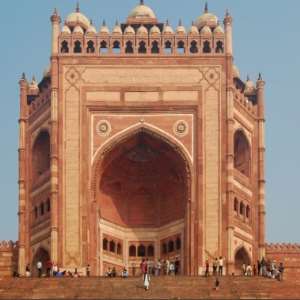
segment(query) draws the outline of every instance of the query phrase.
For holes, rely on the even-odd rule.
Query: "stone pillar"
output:
[[[233,45],[232,28],[232,22],[233,20],[228,11],[227,11],[224,19],[225,35],[225,54],[229,55],[233,55]]]
[[[20,88],[20,108],[19,131],[19,210],[18,214],[19,218],[19,252],[18,271],[21,275],[25,275],[26,261],[26,255],[28,255],[26,252],[26,212],[28,209],[28,202],[26,198],[26,191],[28,187],[26,172],[26,151],[27,153],[26,144],[26,137],[28,117],[27,92],[28,84],[24,73],[22,78],[19,82]]]
[[[264,134],[265,120],[264,89],[265,83],[262,78],[260,74],[256,84],[257,86],[257,91],[258,113],[258,163],[259,167],[258,176],[258,204],[259,226],[259,258],[265,257],[265,213],[266,215],[265,208],[265,169],[264,165],[265,149],[265,139]]]
[[[51,69],[51,134],[50,138],[51,142],[51,155],[50,153],[51,164],[50,168],[51,174],[51,261],[58,263],[58,217],[59,213],[58,208],[58,79],[58,60],[57,56],[58,52],[58,38],[60,30],[60,24],[61,20],[57,13],[56,9],[51,17],[52,27],[52,46]]]

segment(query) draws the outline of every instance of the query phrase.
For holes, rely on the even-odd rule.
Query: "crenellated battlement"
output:
[[[18,242],[9,241],[3,240],[4,241],[0,241],[0,250],[1,252],[5,251],[12,250],[16,249],[18,246]]]
[[[277,251],[284,252],[299,252],[300,254],[300,244],[298,243],[269,243],[271,244],[266,244],[266,251],[269,252],[279,252]]]

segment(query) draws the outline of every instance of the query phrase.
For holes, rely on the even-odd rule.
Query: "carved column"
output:
[[[264,136],[265,118],[264,95],[264,89],[265,83],[262,78],[260,74],[257,83],[257,90],[258,112],[258,162],[259,166],[258,175],[258,204],[259,226],[259,258],[265,257],[265,213],[266,215],[265,208],[265,169],[264,165],[265,149],[265,140]]]
[[[58,56],[57,58],[58,50],[58,38],[60,29],[59,28],[61,20],[57,13],[56,9],[51,17],[52,27],[52,46],[51,69],[51,138],[51,152],[50,156],[51,162],[51,226],[51,260],[54,262],[58,262],[58,217],[59,213],[58,208],[58,79]]]
[[[18,214],[19,218],[19,252],[18,271],[21,275],[25,275],[26,261],[26,255],[28,255],[26,252],[26,234],[26,216],[26,212],[29,208],[28,207],[28,202],[26,198],[26,191],[28,187],[28,184],[26,176],[26,151],[27,153],[26,144],[26,137],[28,118],[27,92],[28,83],[27,82],[24,73],[22,78],[19,82],[20,88],[20,108],[19,131],[19,210]]]

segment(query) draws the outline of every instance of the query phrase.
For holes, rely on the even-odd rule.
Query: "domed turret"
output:
[[[135,33],[135,32],[134,28],[130,25],[126,27],[124,33],[126,35],[134,35]]]
[[[208,6],[206,2],[205,7],[204,14],[199,17],[198,18],[196,22],[197,27],[200,29],[204,27],[205,26],[210,26],[208,27],[213,28],[217,27],[218,23],[218,17],[213,14],[208,12]]]
[[[212,35],[212,32],[209,26],[207,26],[207,25],[203,27],[200,32],[201,35],[210,36]]]
[[[245,84],[245,88],[244,92],[245,96],[252,96],[256,94],[256,88],[254,82],[250,80],[249,76],[248,75],[247,80]]]
[[[154,25],[150,30],[150,35],[157,35],[161,34],[161,32],[158,26]]]
[[[69,27],[65,24],[62,29],[61,33],[66,35],[71,34],[71,31]]]
[[[143,19],[155,19],[156,21],[156,17],[154,12],[149,6],[145,5],[143,0],[141,0],[139,5],[138,5],[129,13],[128,18],[129,22],[131,20],[132,22],[135,18],[136,20],[137,21]]]
[[[103,21],[102,25],[99,31],[100,34],[109,34],[110,33],[109,29],[106,25],[106,23],[107,22]]]
[[[169,24],[168,20],[167,19],[165,26],[164,24],[163,33],[166,34],[174,34],[174,32],[172,28]]]
[[[83,35],[84,33],[84,32],[81,26],[77,25],[76,25],[73,31],[74,34],[78,34]]]
[[[142,25],[138,28],[137,33],[139,35],[147,35],[148,33],[148,31],[146,27]]]
[[[219,24],[218,25],[214,30],[214,34],[223,35],[224,34],[224,30],[222,26]]]
[[[90,21],[89,20],[85,15],[80,12],[79,5],[77,5],[76,11],[72,13],[67,17],[65,22],[68,27],[73,28],[77,25],[81,26],[84,30],[87,30],[90,25]]]
[[[186,30],[184,26],[183,27],[182,22],[180,19],[179,22],[177,29],[176,30],[177,35],[178,34],[186,34]]]
[[[122,30],[120,25],[118,21],[116,21],[116,23],[112,33],[115,34],[122,35]]]
[[[196,27],[194,22],[192,22],[192,24],[189,30],[189,34],[194,35],[198,35],[199,33],[199,29],[198,31],[197,25]]]
[[[33,76],[31,83],[30,82],[28,89],[29,87],[29,94],[33,95],[37,95],[39,91],[38,83],[36,81],[35,77]]]
[[[92,20],[90,21],[90,25],[86,32],[86,33],[91,34],[97,34],[97,30],[96,29],[93,25]]]

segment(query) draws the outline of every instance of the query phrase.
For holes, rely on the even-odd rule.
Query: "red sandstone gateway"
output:
[[[141,259],[147,257],[153,265],[159,259],[173,261],[178,257],[183,275],[203,274],[206,258],[212,262],[215,257],[225,256],[224,273],[239,273],[242,263],[254,263],[265,255],[264,134],[264,82],[260,75],[255,85],[250,79],[244,82],[240,77],[237,67],[233,65],[232,34],[232,19],[227,11],[224,20],[224,28],[207,8],[191,27],[186,29],[181,23],[174,30],[169,23],[160,23],[152,9],[142,2],[130,12],[126,23],[115,25],[111,32],[105,23],[98,31],[78,8],[62,22],[56,10],[52,16],[52,50],[50,67],[39,84],[34,80],[30,83],[23,77],[20,81],[20,167],[19,190],[20,200],[19,272],[24,275],[26,265],[50,260],[62,268],[84,270],[89,263],[93,275],[102,275],[110,268],[115,267],[119,274],[125,265],[130,274],[138,274]]]

